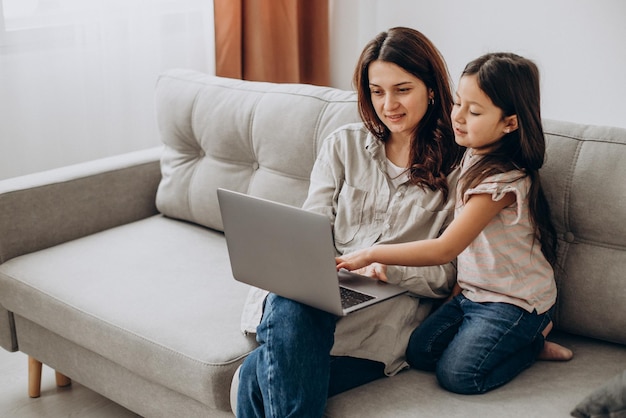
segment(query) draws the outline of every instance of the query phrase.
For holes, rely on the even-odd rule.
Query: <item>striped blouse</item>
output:
[[[516,170],[488,177],[476,187],[466,191],[462,199],[457,200],[456,214],[460,212],[471,195],[489,193],[494,201],[500,200],[508,193],[515,193],[516,202],[502,210],[458,257],[458,282],[466,297],[475,302],[502,302],[516,305],[530,312],[534,310],[541,314],[550,309],[556,301],[556,287],[553,270],[541,251],[541,245],[534,235],[534,230],[529,214],[528,194],[530,187],[530,179],[521,171]],[[478,156],[472,157],[468,151],[463,161],[462,174],[472,164]]]

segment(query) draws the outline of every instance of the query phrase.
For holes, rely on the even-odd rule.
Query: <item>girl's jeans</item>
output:
[[[242,364],[238,389],[237,418],[262,417],[299,417],[322,417],[326,405],[327,397],[384,376],[384,365],[373,361],[343,357],[331,357],[330,352],[334,342],[334,334],[337,317],[328,313],[270,293],[266,300],[263,318],[257,329],[257,340],[260,346],[251,353]]]
[[[536,312],[530,313],[514,305],[503,303],[479,303],[473,302],[462,295],[458,295],[433,313],[412,333],[406,353],[408,362],[412,367],[424,370],[434,371],[441,386],[450,391],[463,394],[475,394],[484,393],[510,381],[522,371],[532,365],[544,344],[544,339],[541,333],[551,320],[547,312],[538,316]]]

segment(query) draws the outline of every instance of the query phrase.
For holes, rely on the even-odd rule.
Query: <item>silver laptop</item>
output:
[[[330,221],[326,216],[283,204],[224,189],[217,189],[218,197],[233,276],[237,280],[328,312],[341,316],[406,292],[403,288],[343,270],[338,272],[336,268],[334,243]]]

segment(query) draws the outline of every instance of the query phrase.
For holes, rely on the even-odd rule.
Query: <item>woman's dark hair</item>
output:
[[[518,129],[506,134],[496,143],[494,148],[465,172],[460,184],[463,197],[465,190],[476,186],[489,176],[516,169],[524,171],[531,180],[529,195],[529,207],[531,220],[535,227],[536,235],[541,244],[542,251],[547,260],[554,266],[556,262],[556,232],[551,219],[550,209],[542,188],[539,170],[544,163],[545,151],[545,140],[542,124],[540,108],[540,99],[539,70],[532,61],[512,53],[488,53],[468,63],[461,76],[475,75],[480,88],[503,113],[503,118],[517,114]]]
[[[353,82],[358,94],[358,107],[361,118],[370,132],[384,142],[390,136],[390,131],[378,117],[372,102],[368,70],[371,63],[377,60],[393,63],[421,80],[434,94],[434,103],[430,104],[426,113],[418,125],[411,144],[411,150],[409,175],[412,182],[420,186],[442,191],[446,200],[449,193],[447,176],[459,163],[463,150],[454,140],[450,116],[452,103],[451,85],[448,69],[441,55],[432,42],[417,30],[403,27],[395,27],[379,34],[367,44],[361,54],[354,72]]]

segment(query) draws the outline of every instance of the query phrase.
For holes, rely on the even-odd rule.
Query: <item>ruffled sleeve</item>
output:
[[[471,195],[480,194],[490,194],[493,201],[499,201],[508,193],[514,193],[516,197],[516,201],[514,205],[509,206],[510,209],[515,209],[516,216],[509,218],[506,222],[507,225],[516,225],[520,220],[524,213],[524,202],[527,196],[530,184],[530,180],[524,172],[517,170],[497,174],[488,177],[479,185],[466,191],[463,197],[463,203],[465,204]]]

